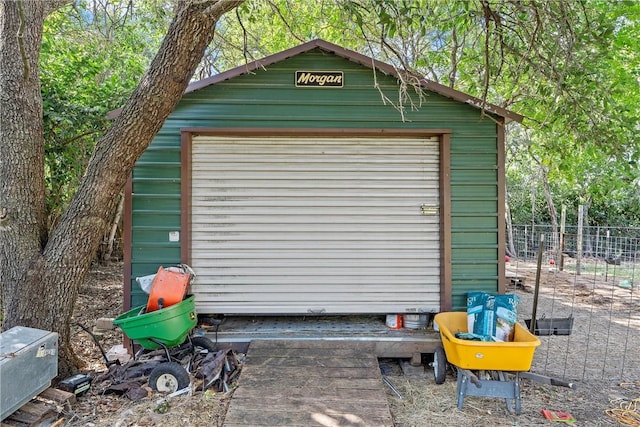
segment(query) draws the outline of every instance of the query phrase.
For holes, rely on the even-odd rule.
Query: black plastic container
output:
[[[58,388],[65,391],[72,393],[77,396],[79,396],[83,394],[89,390],[91,384],[92,378],[89,374],[78,374],[71,377],[67,378],[62,381],[58,383]]]
[[[539,336],[550,335],[570,335],[572,330],[573,322],[573,317],[565,318],[547,318],[537,319],[536,322],[534,334]],[[529,331],[531,327],[531,319],[526,319],[525,322]]]

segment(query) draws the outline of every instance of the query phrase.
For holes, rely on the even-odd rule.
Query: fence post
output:
[[[579,204],[578,209],[578,228],[577,232],[576,255],[576,274],[581,276],[581,263],[583,248],[582,250],[583,238],[583,218],[584,206]]]
[[[560,240],[557,258],[559,261],[559,270],[563,272],[564,262],[564,254],[563,254],[565,242],[565,235],[566,213],[566,205],[563,204],[561,210],[560,238]]]
[[[610,231],[611,230],[607,229],[606,240],[607,244],[606,242],[607,247],[604,258],[605,258],[605,281],[606,283],[608,280],[608,265],[610,265],[606,262],[606,258],[610,258]]]
[[[535,281],[534,296],[532,312],[532,317],[530,325],[530,333],[535,334],[537,318],[537,309],[539,297],[541,271],[544,241],[544,234],[541,233],[538,247],[537,258],[536,278]]]

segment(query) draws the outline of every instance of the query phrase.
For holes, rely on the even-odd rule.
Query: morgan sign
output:
[[[295,76],[295,87],[343,87],[343,72],[331,71],[327,72],[323,71],[296,71]]]

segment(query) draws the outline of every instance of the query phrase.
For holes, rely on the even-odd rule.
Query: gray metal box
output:
[[[58,362],[58,333],[18,326],[0,334],[0,420],[3,420],[14,412],[27,402],[50,386],[51,380],[57,376]]]

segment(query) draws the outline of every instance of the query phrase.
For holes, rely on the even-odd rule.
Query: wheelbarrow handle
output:
[[[560,379],[542,375],[529,372],[521,372],[519,377],[528,379],[545,384],[548,384],[554,386],[559,386],[566,387],[572,389],[576,389],[575,383],[565,381]]]

